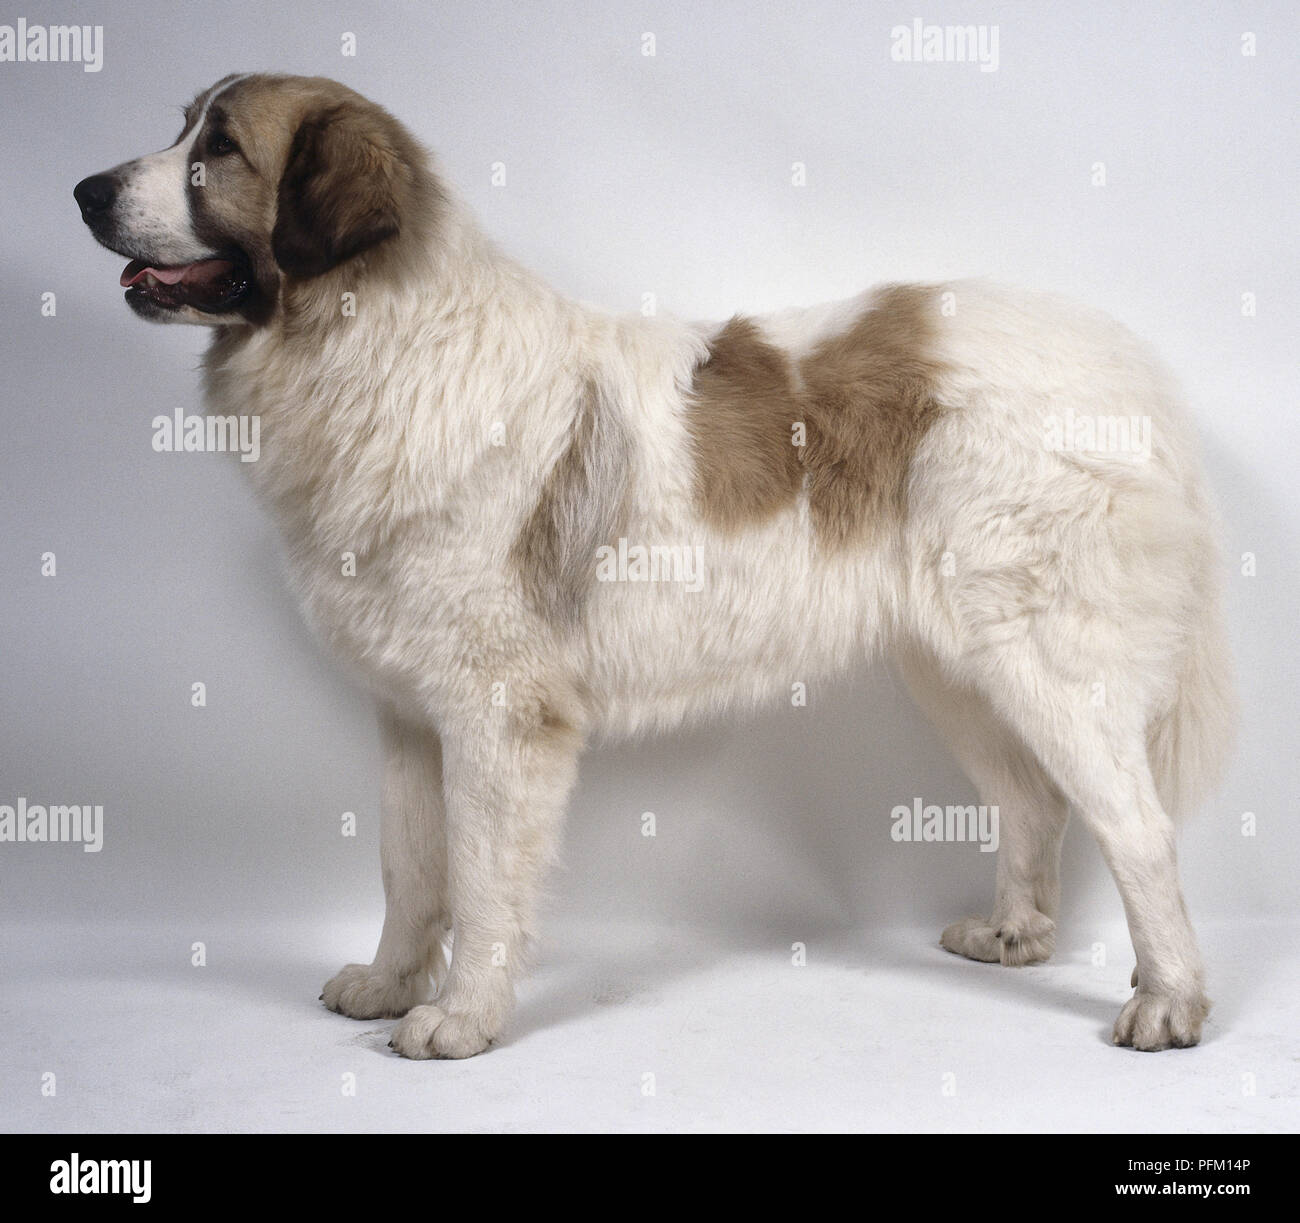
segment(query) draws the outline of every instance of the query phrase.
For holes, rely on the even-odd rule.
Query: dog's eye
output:
[[[219,157],[228,155],[238,151],[238,146],[230,136],[223,132],[217,132],[208,138],[208,155]]]

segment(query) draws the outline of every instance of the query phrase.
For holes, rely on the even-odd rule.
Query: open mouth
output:
[[[252,276],[248,263],[241,255],[213,258],[180,265],[156,266],[134,259],[125,267],[119,283],[127,289],[126,300],[133,305],[145,301],[164,309],[173,310],[188,306],[207,313],[219,313],[234,308],[252,289]]]

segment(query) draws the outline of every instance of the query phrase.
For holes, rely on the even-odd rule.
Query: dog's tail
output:
[[[1190,634],[1173,702],[1148,728],[1148,756],[1161,802],[1173,819],[1188,815],[1218,786],[1234,740],[1236,709],[1230,654],[1222,615],[1216,551],[1210,548],[1211,560],[1203,568],[1198,584],[1198,618]]]

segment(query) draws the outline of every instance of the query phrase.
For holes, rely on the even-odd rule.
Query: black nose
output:
[[[108,210],[113,204],[117,189],[116,181],[111,175],[101,174],[91,176],[81,181],[74,189],[74,196],[80,207],[84,219],[88,220]]]

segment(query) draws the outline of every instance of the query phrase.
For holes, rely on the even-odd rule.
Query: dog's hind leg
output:
[[[435,732],[402,720],[389,709],[382,709],[380,720],[386,760],[381,822],[381,861],[386,903],[385,922],[373,964],[349,964],[325,985],[322,998],[330,1009],[357,1019],[399,1017],[432,995],[431,976],[441,976],[446,965],[441,941],[448,923],[446,903],[446,842],[441,745]]]
[[[944,929],[940,940],[946,950],[977,960],[1017,966],[1045,961],[1054,950],[1061,845],[1069,814],[1065,800],[1034,757],[978,691],[949,682],[931,659],[915,649],[900,656],[899,667],[913,698],[951,748],[957,760],[979,792],[981,803],[997,809],[998,845],[996,887],[991,914],[958,920]]]
[[[1162,806],[1148,758],[1147,731],[1138,667],[1119,665],[1087,667],[1084,651],[1066,649],[1071,640],[1064,620],[1053,633],[1047,625],[1042,636],[1061,652],[1050,656],[1042,646],[1013,652],[988,652],[981,661],[989,700],[1018,731],[1071,805],[1093,832],[1121,895],[1137,960],[1136,991],[1120,1013],[1113,1030],[1114,1043],[1145,1050],[1196,1045],[1210,1004],[1204,992],[1202,962],[1178,881],[1173,822]],[[1104,701],[1090,699],[1091,693],[1104,693]],[[1068,672],[1058,661],[1069,658]]]

